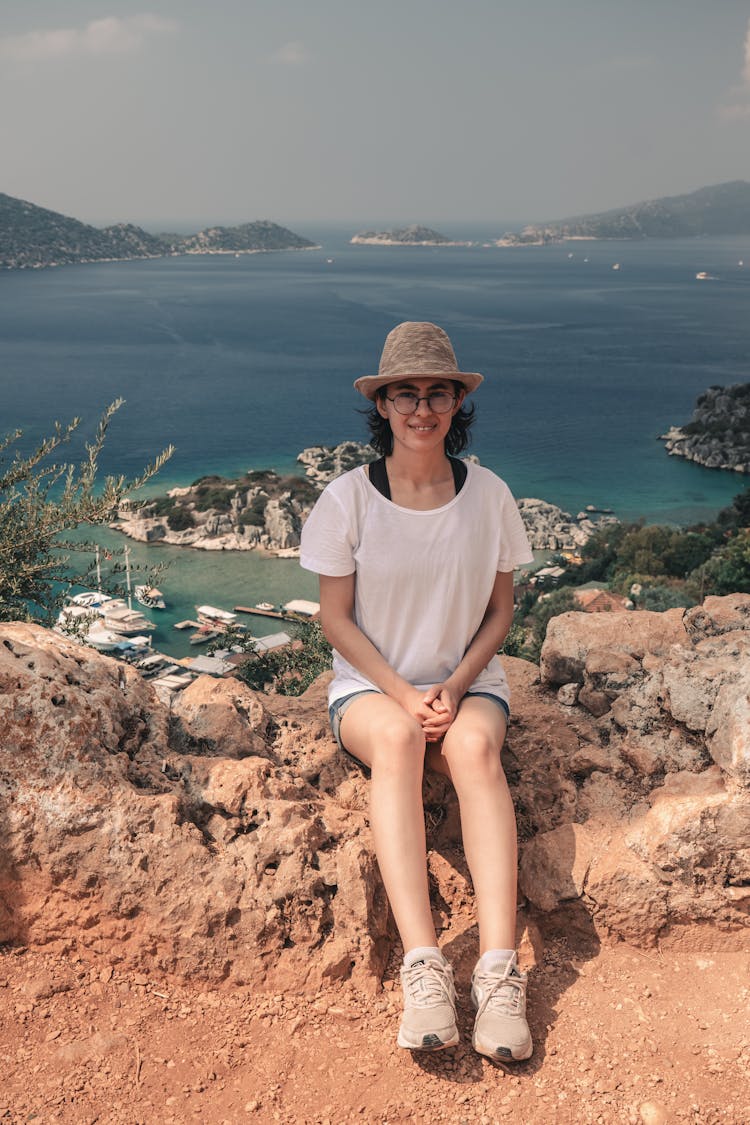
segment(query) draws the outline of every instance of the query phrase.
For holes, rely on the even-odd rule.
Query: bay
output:
[[[235,256],[207,256],[96,264],[0,274],[1,431],[22,427],[27,444],[50,430],[53,420],[82,416],[81,435],[91,437],[100,411],[118,395],[127,401],[111,425],[102,462],[103,471],[134,474],[166,444],[175,443],[176,453],[149,491],[160,492],[210,473],[233,475],[252,467],[294,471],[296,454],[306,446],[367,437],[353,378],[376,371],[384,336],[401,319],[432,320],[448,329],[462,367],[487,376],[477,394],[473,452],[507,481],[517,496],[539,496],[575,512],[588,503],[613,509],[620,517],[684,523],[714,516],[746,483],[738,474],[710,470],[667,456],[657,436],[671,424],[688,421],[697,395],[710,385],[745,382],[750,360],[750,237],[630,243],[584,242],[542,247],[354,247],[347,243],[352,230],[300,228],[301,232],[322,242],[321,250]],[[310,578],[293,562],[177,551],[170,573],[191,602],[204,581],[218,604],[266,600],[274,583],[285,596],[311,596]],[[717,281],[696,281],[701,270],[717,277]],[[481,239],[498,231],[470,232]]]

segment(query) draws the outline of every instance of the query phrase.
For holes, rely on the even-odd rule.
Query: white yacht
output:
[[[118,633],[122,636],[131,636],[144,633],[155,628],[154,624],[139,611],[131,608],[124,600],[112,598],[101,607],[100,612],[105,627]]]
[[[237,614],[208,605],[195,606],[199,622],[215,627],[224,628],[234,624],[237,620]]]

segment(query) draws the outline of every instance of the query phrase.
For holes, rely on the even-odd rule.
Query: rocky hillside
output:
[[[299,547],[301,526],[317,497],[318,490],[313,483],[301,477],[281,476],[270,470],[250,471],[241,478],[232,480],[216,476],[202,477],[189,487],[172,489],[165,497],[158,497],[138,507],[127,504],[121,506],[114,528],[139,541],[159,542],[210,550],[250,550],[258,548],[272,552],[290,550]]]
[[[384,231],[376,231],[368,230],[360,232],[351,238],[351,244],[383,245],[456,245],[452,240],[443,234],[425,226],[415,224],[402,228],[395,228]]]
[[[232,227],[218,226],[205,229],[197,234],[179,238],[172,242],[172,252],[177,253],[223,253],[286,249],[309,249],[315,246],[313,242],[279,225],[269,221],[257,221]]]
[[[141,506],[122,505],[114,528],[134,539],[209,550],[251,550],[257,548],[271,552],[295,550],[299,545],[301,528],[321,489],[342,473],[372,461],[377,455],[370,445],[347,440],[334,447],[322,446],[307,447],[296,458],[305,468],[305,477],[279,477],[273,470],[252,471],[236,481],[208,475],[189,487],[172,489],[166,497],[158,497]],[[590,507],[574,516],[547,501],[531,498],[517,501],[533,550],[574,550],[584,544],[601,524],[615,520],[612,515]]]
[[[143,258],[159,256],[165,253],[165,247],[161,240],[138,227],[123,224],[103,229],[99,229],[58,213],[0,193],[0,268],[30,268],[51,265],[107,260],[118,258]]]
[[[501,241],[506,245],[555,241],[573,238],[622,239],[667,238],[749,234],[750,230],[750,182],[734,181],[700,189],[692,193],[646,201],[622,208],[547,223],[531,224],[518,233],[507,233]]]
[[[750,473],[750,382],[726,387],[714,386],[698,397],[691,420],[684,427],[673,426],[661,437],[670,455],[683,457],[710,468],[728,469],[743,473]]]
[[[197,679],[167,711],[137,672],[37,626],[0,626],[0,694],[4,735],[0,753],[0,815],[4,844],[0,943],[76,948],[90,961],[208,981],[313,991],[329,979],[349,979],[366,993],[376,989],[395,938],[374,859],[367,820],[367,781],[339,755],[327,728],[323,682],[298,699],[257,695],[236,680]],[[750,897],[750,595],[715,598],[690,611],[562,615],[551,623],[543,654],[541,683],[536,667],[520,660],[506,660],[514,696],[514,715],[503,757],[518,815],[521,842],[520,885],[527,905],[521,923],[532,930],[588,933],[603,943],[623,941],[645,948],[748,949]],[[425,791],[436,918],[444,925],[471,894],[460,852],[456,801],[443,777],[429,777]]]
[[[109,260],[137,259],[187,253],[221,253],[310,248],[314,243],[287,229],[267,221],[249,223],[235,227],[212,227],[193,235],[155,235],[131,224],[120,224],[100,229],[25,201],[0,193],[0,268],[35,268],[46,266]]]

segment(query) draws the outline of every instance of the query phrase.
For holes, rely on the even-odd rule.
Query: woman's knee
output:
[[[446,735],[443,750],[454,784],[471,783],[487,784],[494,782],[504,782],[505,778],[500,756],[502,744],[493,733],[480,728],[467,728],[458,736],[451,739]]]
[[[420,724],[405,713],[402,715],[384,717],[377,729],[371,732],[373,743],[373,770],[393,772],[421,772],[423,768],[425,747],[425,739]]]

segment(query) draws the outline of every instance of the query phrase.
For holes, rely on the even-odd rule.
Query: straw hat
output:
[[[429,322],[405,322],[398,325],[387,336],[380,361],[378,374],[358,378],[354,383],[354,387],[370,400],[374,400],[379,387],[411,377],[424,377],[429,376],[459,381],[469,394],[482,382],[483,376],[478,373],[467,373],[459,371],[455,355],[449,338],[443,329]]]

